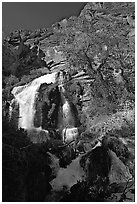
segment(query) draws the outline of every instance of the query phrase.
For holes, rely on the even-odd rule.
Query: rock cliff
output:
[[[134,201],[134,162],[135,120],[134,116],[135,89],[135,4],[131,2],[89,2],[85,6],[78,17],[70,17],[54,24],[49,28],[42,28],[35,31],[27,30],[20,30],[10,33],[10,35],[3,36],[2,68],[3,78],[2,84],[3,86],[3,139],[4,157],[3,168],[7,170],[4,174],[4,185],[8,186],[7,178],[11,179],[11,184],[8,190],[4,189],[4,197],[5,201],[104,201],[128,201],[127,195]],[[13,171],[21,172],[21,178],[18,174],[17,182],[13,181],[11,172],[9,166]],[[9,193],[14,185],[20,186],[15,196]],[[11,155],[15,156],[14,165],[11,163],[6,163],[6,159],[13,160]],[[21,186],[19,183],[20,179],[22,182]],[[18,193],[22,197],[17,197]],[[42,188],[46,189],[44,193]],[[14,155],[10,153],[14,151]]]

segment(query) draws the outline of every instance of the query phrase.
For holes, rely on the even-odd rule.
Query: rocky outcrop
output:
[[[87,181],[89,185],[92,185],[100,181],[100,185],[108,185],[114,183],[125,183],[132,179],[132,176],[129,171],[128,167],[124,165],[122,161],[118,158],[114,152],[110,150],[105,148],[101,145],[94,148],[89,152],[83,155],[81,155],[74,160],[73,160],[71,164],[66,167],[68,168],[60,168],[55,179],[51,181],[52,188],[56,191],[60,191],[64,188],[69,191],[73,185],[77,184],[78,182]]]
[[[119,184],[120,183],[128,182],[128,180],[132,180],[132,176],[129,171],[128,167],[123,164],[122,162],[116,155],[113,151],[109,151],[110,156],[111,160],[111,167],[109,175],[109,180],[110,184],[115,183]]]

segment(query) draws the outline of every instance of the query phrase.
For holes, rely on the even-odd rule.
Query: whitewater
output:
[[[14,87],[11,93],[14,95],[15,99],[14,99],[19,105],[19,117],[18,128],[23,128],[29,130],[35,128],[34,125],[34,119],[35,113],[36,111],[34,106],[35,104],[35,100],[37,97],[38,91],[41,85],[41,84],[46,83],[48,84],[55,83],[57,78],[57,74],[55,71],[54,73],[45,75],[35,79],[33,81],[26,85],[22,86]]]

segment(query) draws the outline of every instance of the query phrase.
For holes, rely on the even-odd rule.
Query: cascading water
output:
[[[35,79],[27,85],[15,87],[12,91],[12,93],[15,97],[14,102],[18,103],[19,107],[18,126],[18,128],[22,128],[27,130],[28,131],[32,131],[32,130],[48,132],[48,130],[44,130],[50,128],[61,130],[60,131],[61,135],[64,142],[69,142],[75,139],[78,135],[77,122],[76,123],[77,118],[74,113],[75,112],[73,107],[71,106],[71,102],[69,102],[65,95],[66,94],[67,94],[63,84],[64,84],[64,80],[62,72],[56,73],[58,72],[53,72],[55,73],[45,75]],[[55,92],[51,88],[52,97],[52,101],[48,99],[50,99],[48,95],[46,96],[48,101],[52,104],[48,104],[48,108],[51,108],[50,113],[52,109],[52,107],[56,107],[56,111],[53,112],[46,126],[42,124],[47,121],[44,121],[44,112],[41,113],[42,109],[38,109],[39,106],[41,107],[41,103],[42,97],[41,99],[37,101],[38,97],[39,99],[40,88],[42,84],[53,84],[56,82],[58,85],[57,89],[60,94],[60,96]],[[50,123],[51,118],[55,120],[57,120],[56,121],[53,126],[49,127],[48,123],[49,121]],[[46,115],[47,113],[47,117],[49,113],[47,108]],[[39,121],[38,125],[35,124],[37,120]],[[42,118],[39,114],[43,114]],[[36,106],[36,100],[37,102],[38,106]],[[43,104],[47,102],[42,101]],[[53,105],[56,104],[55,106]],[[44,129],[41,128],[43,127]]]
[[[72,102],[71,104],[65,96],[65,92],[66,92],[63,86],[63,82],[60,86],[61,97],[62,105],[63,119],[63,123],[62,138],[64,142],[69,142],[76,139],[78,136],[77,119],[76,115],[73,113],[75,112],[74,107],[72,109]]]
[[[28,85],[15,87],[12,91],[13,96],[14,94],[15,99],[19,105],[19,119],[18,126],[19,128],[23,128],[27,130],[30,130],[35,128],[34,126],[34,122],[35,108],[34,106],[35,100],[37,96],[37,91],[38,91],[41,84],[45,83],[49,84],[57,82],[56,81],[57,75],[56,71],[55,73],[45,75],[35,79],[30,83]]]

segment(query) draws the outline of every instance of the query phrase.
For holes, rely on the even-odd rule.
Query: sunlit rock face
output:
[[[18,121],[18,128],[22,128],[28,131],[33,130],[58,130],[61,135],[64,142],[69,142],[75,139],[78,135],[78,128],[77,130],[78,122],[78,117],[76,108],[72,102],[66,97],[67,93],[63,86],[63,81],[62,74],[57,72],[53,72],[55,73],[45,75],[35,79],[30,83],[24,86],[20,86],[16,87],[11,91],[15,98],[14,101],[18,106],[18,114],[19,112]]]

